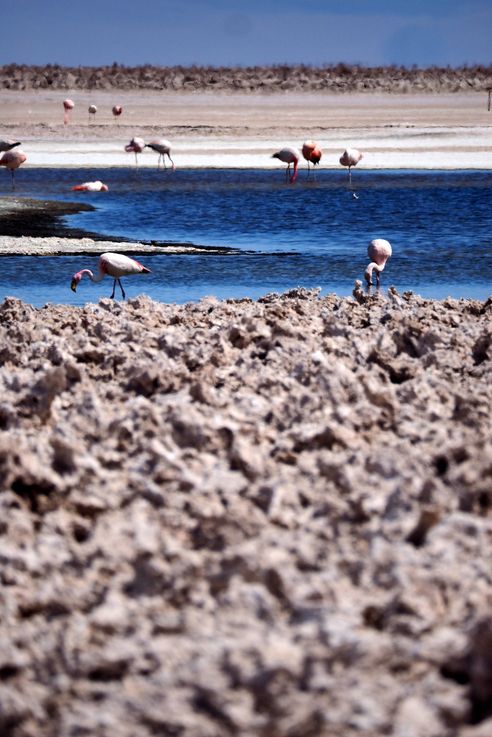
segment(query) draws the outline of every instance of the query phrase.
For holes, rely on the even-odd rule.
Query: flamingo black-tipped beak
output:
[[[76,292],[77,286],[77,280],[73,279],[71,282],[71,283],[70,287],[73,292]]]

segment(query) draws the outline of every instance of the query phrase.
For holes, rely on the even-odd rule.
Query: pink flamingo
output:
[[[308,165],[308,174],[310,170],[310,162],[315,166],[320,162],[322,155],[322,150],[317,143],[311,140],[307,140],[309,141],[305,141],[302,147],[302,154],[303,158],[307,161]]]
[[[161,158],[164,168],[166,168],[165,159],[166,154],[172,165],[172,170],[175,171],[175,165],[171,157],[171,145],[169,141],[164,139],[154,140],[144,146],[148,147],[159,154],[158,161],[158,167],[159,169]]]
[[[70,99],[66,99],[63,101],[64,113],[64,123],[65,125],[69,123],[70,118],[69,116],[70,112],[74,107],[74,102]]]
[[[21,145],[21,142],[15,142],[9,139],[10,140],[0,140],[0,152],[6,152],[11,150],[15,147]]]
[[[112,107],[112,113],[115,118],[119,117],[122,113],[123,109],[122,106],[116,105]]]
[[[380,284],[380,273],[384,270],[387,260],[392,256],[392,248],[389,242],[384,239],[374,239],[369,243],[368,250],[368,255],[371,261],[368,265],[364,274],[368,287],[372,286],[372,272],[376,271],[376,284],[378,288]]]
[[[20,150],[15,151],[11,150],[4,153],[0,159],[0,166],[4,166],[11,171],[12,181],[12,189],[15,189],[15,170],[21,166],[27,159],[26,155]]]
[[[106,274],[114,279],[113,288],[111,298],[113,299],[115,294],[116,284],[119,284],[123,298],[124,300],[126,296],[120,280],[121,277],[135,274],[146,273],[150,273],[150,269],[144,266],[135,260],[122,254],[108,252],[103,254],[99,257],[98,266],[98,273],[96,277],[90,269],[84,269],[74,274],[71,281],[71,289],[75,292],[79,283],[84,275],[88,276],[92,282],[97,283],[101,281]]]
[[[138,167],[138,159],[137,155],[142,152],[145,146],[145,143],[143,139],[139,137],[134,137],[125,147],[125,151],[130,152],[134,151],[136,164]]]
[[[290,166],[293,164],[293,172],[289,179],[290,183],[294,183],[296,181],[298,173],[298,166],[300,158],[300,152],[295,147],[285,147],[273,154],[272,157],[278,159],[284,163],[287,163],[286,178],[290,175]]]
[[[339,160],[341,165],[348,167],[349,175],[349,185],[351,185],[351,167],[356,166],[363,157],[363,155],[358,149],[352,148],[347,148],[343,153]]]
[[[88,109],[89,116],[88,120],[90,124],[91,118],[91,116],[95,116],[95,115],[97,112],[97,106],[93,104],[91,104]]]
[[[72,191],[81,191],[98,192],[102,191],[105,192],[109,190],[108,186],[99,180],[90,182],[86,182],[72,187]]]

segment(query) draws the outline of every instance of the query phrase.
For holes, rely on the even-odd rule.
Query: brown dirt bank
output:
[[[0,599],[0,731],[3,737],[147,737],[161,735],[188,737],[382,737],[483,737],[492,733],[492,577],[490,563],[492,555],[492,301],[428,301],[410,294],[368,298],[355,289],[355,300],[297,290],[286,295],[223,303],[210,299],[182,306],[159,304],[142,297],[122,304],[108,300],[81,308],[54,306],[36,309],[10,298],[0,304],[0,548],[2,561]]]
[[[317,67],[305,65],[284,65],[241,67],[216,67],[184,66],[164,67],[146,65],[131,67],[115,64],[103,67],[63,67],[58,65],[30,66],[19,64],[11,64],[0,67],[0,88],[14,90],[46,89],[77,90],[136,90],[199,91],[268,92],[304,91],[309,92],[379,92],[402,93],[477,91],[492,85],[492,66],[482,66],[411,68],[391,66],[387,67],[366,67],[346,64],[326,65]]]

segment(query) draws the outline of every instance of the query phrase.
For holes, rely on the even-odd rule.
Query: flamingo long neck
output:
[[[290,183],[294,183],[296,181],[298,174],[298,161],[295,161],[294,163],[294,167],[292,176],[290,178]]]
[[[100,282],[103,278],[105,274],[101,271],[100,270],[96,276],[95,277],[92,271],[88,269],[85,269],[80,272],[80,276],[86,275],[89,277],[92,282],[96,283]]]
[[[370,284],[372,280],[372,273],[374,269],[379,275],[383,271],[385,266],[385,262],[380,265],[375,262],[371,262],[367,267],[365,271],[365,275],[366,281]]]

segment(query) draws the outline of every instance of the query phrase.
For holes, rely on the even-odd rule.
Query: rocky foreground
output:
[[[0,732],[3,737],[148,737],[156,735],[188,737],[382,737],[484,737],[492,735],[492,300],[432,302],[410,294],[366,297],[357,287],[349,300],[300,290],[261,299],[220,302],[212,299],[181,306],[159,304],[141,296],[124,304],[107,300],[80,309],[53,305],[38,310],[9,297],[0,306],[0,553],[1,557],[0,620]]]
[[[477,65],[458,67],[367,67],[342,63],[318,66],[285,64],[268,66],[234,67],[171,66],[167,67],[147,65],[129,67],[115,63],[109,66],[97,67],[67,67],[56,64],[37,66],[14,64],[0,66],[0,89],[19,90],[45,89],[62,90],[112,90],[221,91],[250,92],[322,91],[331,92],[388,92],[399,93],[481,91],[492,85],[492,66]]]

